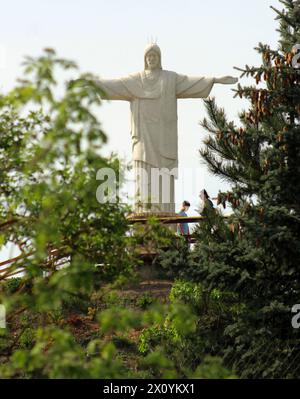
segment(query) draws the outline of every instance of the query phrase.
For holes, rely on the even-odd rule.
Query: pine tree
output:
[[[240,113],[240,127],[228,120],[224,110],[218,107],[214,99],[205,100],[208,116],[202,122],[202,126],[210,133],[201,154],[212,173],[230,183],[231,189],[218,195],[218,204],[230,204],[234,213],[228,221],[216,216],[213,229],[209,219],[195,250],[187,261],[186,276],[196,282],[201,282],[207,290],[218,289],[224,292],[235,292],[238,296],[237,304],[238,310],[234,311],[223,333],[231,339],[224,349],[225,361],[237,371],[238,375],[248,378],[282,378],[299,377],[299,363],[297,359],[300,347],[299,330],[292,328],[291,321],[293,316],[291,309],[294,304],[300,303],[300,95],[300,70],[294,63],[296,56],[295,44],[300,43],[300,0],[281,0],[285,10],[279,11],[272,7],[277,14],[276,18],[279,22],[279,48],[275,50],[260,42],[256,50],[262,55],[262,64],[257,67],[238,68],[243,76],[254,79],[254,84],[247,86],[238,85],[235,95],[250,101],[249,109]]]

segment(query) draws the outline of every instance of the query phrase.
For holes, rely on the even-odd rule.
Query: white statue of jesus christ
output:
[[[151,169],[159,168],[163,177],[169,172],[170,182],[167,189],[169,194],[167,202],[164,200],[161,192],[157,199],[152,199],[152,211],[155,207],[162,212],[175,212],[174,187],[174,180],[177,176],[176,172],[178,165],[177,103],[177,99],[192,98],[204,98],[209,95],[214,83],[229,84],[235,84],[239,79],[227,76],[221,78],[207,77],[190,77],[162,69],[160,49],[157,44],[151,44],[145,48],[144,57],[145,70],[122,78],[109,80],[103,79],[95,81],[106,94],[108,99],[129,101],[131,108],[131,130],[134,166],[136,173],[136,191],[142,198],[139,209],[144,211],[149,208],[144,199],[151,197]]]

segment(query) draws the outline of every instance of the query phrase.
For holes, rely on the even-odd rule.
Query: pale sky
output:
[[[152,38],[157,40],[162,52],[162,65],[164,69],[195,76],[221,76],[226,75],[239,76],[232,66],[259,65],[261,61],[259,56],[253,48],[261,41],[277,48],[277,23],[274,19],[275,14],[270,8],[270,4],[282,9],[278,0],[184,0],[45,0],[0,0],[0,90],[10,89],[21,72],[20,65],[24,55],[39,55],[44,47],[55,48],[60,56],[75,60],[79,65],[82,72],[91,72],[105,78],[123,76],[143,69],[143,50]],[[195,187],[198,193],[204,186],[211,196],[215,196],[220,188],[227,187],[208,173],[205,166],[200,161],[198,152],[205,133],[198,123],[205,115],[202,99],[178,100],[179,162],[179,169],[200,168],[199,187]],[[131,157],[130,124],[129,103],[121,101],[105,102],[99,110],[99,116],[109,140],[104,153],[112,151],[116,152],[129,161]],[[215,85],[210,95],[217,97],[217,103],[225,109],[229,117],[237,121],[238,112],[247,106],[247,102],[234,98],[230,86]],[[187,198],[192,204],[191,215],[198,202],[195,193],[188,188],[179,196],[179,188],[183,184],[180,180],[177,185],[177,203]],[[241,79],[240,84],[246,83],[246,79]]]

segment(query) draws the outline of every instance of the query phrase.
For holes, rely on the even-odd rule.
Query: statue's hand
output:
[[[69,81],[68,86],[69,90],[71,88],[83,86],[87,84],[87,81],[85,79],[79,78],[78,79],[74,79]]]
[[[238,82],[238,78],[237,78],[230,76],[226,76],[219,78],[215,78],[215,83],[228,84],[234,84]]]

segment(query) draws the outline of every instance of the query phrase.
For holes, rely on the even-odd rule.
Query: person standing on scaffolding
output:
[[[189,227],[188,223],[180,223],[179,225],[178,223],[178,227],[177,231],[179,235],[188,236],[190,235]],[[187,201],[183,201],[181,210],[180,211],[177,216],[181,216],[186,217],[188,216],[186,212],[187,212],[190,206],[190,203]]]
[[[206,190],[204,189],[200,192],[199,196],[201,204],[200,205],[200,215],[202,216],[206,216],[209,211],[214,209],[214,206]]]

